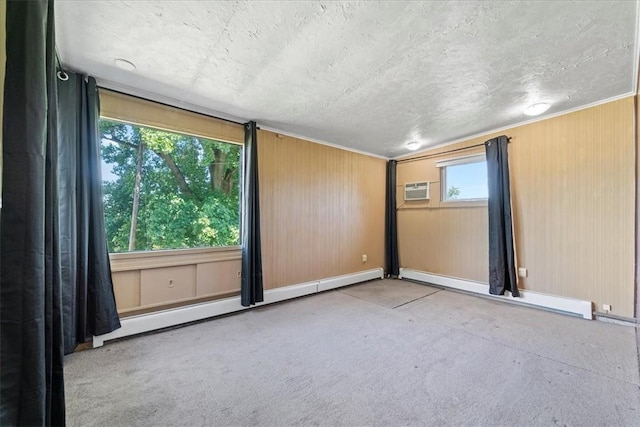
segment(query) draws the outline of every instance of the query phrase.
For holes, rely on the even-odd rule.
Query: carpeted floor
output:
[[[367,425],[438,425],[521,426],[525,425],[640,426],[640,382],[635,328],[585,320],[400,281],[383,280],[357,285],[160,333],[132,338],[68,356],[65,368],[68,425],[76,426]]]

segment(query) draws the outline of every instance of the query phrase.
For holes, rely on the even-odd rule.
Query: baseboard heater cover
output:
[[[353,284],[371,280],[384,278],[384,272],[382,268],[375,269],[351,274],[329,278],[318,281],[318,292],[320,292],[337,288],[347,286]]]
[[[201,320],[295,298],[370,280],[384,278],[384,273],[382,267],[370,270],[299,284],[267,290],[264,293],[264,301],[251,307],[242,307],[239,296],[227,298],[141,315],[129,317],[122,319],[120,328],[108,334],[93,337],[93,347],[100,347],[107,341]]]
[[[505,296],[490,295],[488,291],[489,287],[488,284],[434,274],[411,269],[401,268],[399,277],[437,285],[445,287],[483,295],[490,298],[506,302],[546,308],[575,315],[579,315],[586,319],[593,320],[592,307],[592,303],[587,301],[535,292],[527,290],[520,290],[521,297],[517,298],[512,298],[509,292]]]

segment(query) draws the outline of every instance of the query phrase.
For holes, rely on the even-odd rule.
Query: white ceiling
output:
[[[341,2],[271,1],[237,2],[191,1],[56,1],[57,45],[64,66],[95,76],[103,85],[174,104],[244,121],[250,119],[267,128],[389,157],[406,153],[405,142],[416,138],[429,147],[527,120],[521,111],[534,102],[552,103],[548,115],[634,92],[637,62],[636,29],[637,1],[431,2]],[[115,67],[115,58],[126,58],[138,67],[132,72]]]

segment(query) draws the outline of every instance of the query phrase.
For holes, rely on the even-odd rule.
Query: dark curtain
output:
[[[257,129],[255,121],[251,121],[245,125],[244,166],[243,199],[244,205],[242,228],[242,270],[241,293],[241,304],[246,307],[263,301],[263,284],[260,227],[259,192],[257,141]]]
[[[87,342],[94,336],[108,333],[120,327],[114,296],[105,232],[102,191],[99,132],[98,128],[99,112],[98,90],[94,78],[67,72],[68,80],[58,80],[58,130],[59,150],[58,163],[60,179],[59,204],[60,214],[60,269],[63,286],[62,291],[64,346],[65,354],[73,352],[78,343]]]
[[[64,402],[61,288],[59,264],[60,248],[55,236],[58,231],[57,189],[56,86],[53,1],[8,1],[6,10],[7,54],[4,101],[3,134],[3,177],[0,250],[0,363],[0,425],[63,425],[65,421]]]
[[[503,295],[505,291],[510,291],[513,297],[520,297],[517,285],[512,220],[508,152],[508,137],[503,135],[485,142],[489,194],[488,203],[489,231],[489,293],[496,295]]]
[[[390,160],[387,164],[386,189],[386,207],[385,240],[386,268],[386,272],[388,276],[399,276],[399,260],[398,251],[397,232],[396,185],[396,168],[397,164],[396,160]]]
[[[56,79],[56,66],[53,1],[8,1],[7,6],[7,55],[4,106],[3,177],[0,250],[0,425],[65,425],[63,369],[63,353],[72,351],[78,342],[111,331],[119,326],[111,282],[104,232],[97,130],[98,107],[95,80],[85,83],[81,77],[71,74],[64,84]]]

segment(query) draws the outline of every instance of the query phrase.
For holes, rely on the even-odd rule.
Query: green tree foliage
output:
[[[456,199],[458,198],[460,194],[460,190],[459,188],[455,186],[450,186],[447,192],[447,199]]]
[[[100,120],[102,159],[113,172],[103,182],[106,231],[110,252],[123,252],[129,250],[130,238],[135,250],[149,250],[234,245],[239,243],[240,210],[239,195],[239,178],[241,146],[117,122]],[[131,230],[136,184],[136,175],[139,165],[141,169],[141,178],[139,182],[139,203],[135,230]],[[138,157],[138,149],[142,143],[142,156]]]

